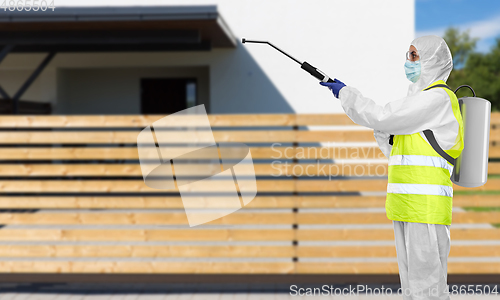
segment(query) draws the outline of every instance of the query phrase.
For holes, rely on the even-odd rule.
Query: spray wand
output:
[[[242,42],[243,44],[248,43],[256,43],[267,44],[274,48],[280,52],[296,62],[301,65],[301,68],[311,74],[311,75],[324,82],[336,82],[331,78],[323,72],[306,62],[301,62],[269,42],[265,41],[259,41],[247,40],[243,37]]]

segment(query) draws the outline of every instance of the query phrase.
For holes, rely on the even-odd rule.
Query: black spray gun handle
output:
[[[325,73],[306,62],[301,62],[287,53],[275,46],[269,42],[265,41],[261,41],[247,40],[243,37],[242,42],[243,43],[254,43],[267,44],[280,52],[296,62],[302,66],[300,67],[321,81],[326,82],[336,82],[331,78],[325,74]]]
[[[321,81],[326,82],[335,82],[334,79],[330,78],[330,77],[320,70],[316,68],[308,63],[304,61],[301,65],[302,70],[303,69]]]

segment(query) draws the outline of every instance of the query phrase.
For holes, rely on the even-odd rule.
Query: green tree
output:
[[[459,29],[453,27],[449,27],[446,31],[443,37],[447,43],[449,47],[453,57],[454,66],[458,69],[462,68],[468,57],[474,50],[476,46],[478,39],[476,38],[471,38],[468,30],[460,33]]]
[[[445,33],[444,38],[448,45],[453,56],[454,64],[454,68],[447,82],[450,87],[454,89],[463,84],[469,85],[475,90],[477,97],[483,98],[489,100],[492,104],[492,110],[500,110],[500,37],[497,39],[495,44],[488,53],[481,53],[475,51],[477,39],[471,38],[468,31],[461,32],[457,29],[453,28],[449,28]],[[457,94],[458,97],[470,96],[472,94],[466,89],[461,89]]]

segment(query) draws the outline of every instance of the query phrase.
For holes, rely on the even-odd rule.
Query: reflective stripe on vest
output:
[[[443,168],[447,169],[450,173],[451,177],[453,170],[453,166],[448,163],[444,158],[440,157],[420,155],[393,155],[389,157],[389,166],[394,165],[400,165],[423,166],[429,166]]]
[[[440,185],[430,184],[414,184],[392,183],[388,183],[387,189],[387,193],[407,194],[424,195],[433,195],[451,197],[453,196],[453,187],[451,186]]]

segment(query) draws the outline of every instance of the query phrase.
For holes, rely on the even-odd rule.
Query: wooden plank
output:
[[[494,145],[494,146],[498,146],[498,144],[500,137],[500,126],[496,125],[492,125],[490,129],[490,141],[493,141],[497,143],[495,144]]]
[[[291,241],[295,240],[299,241],[394,241],[394,233],[392,228],[382,229],[355,229],[351,228],[335,229],[302,229],[296,229],[200,229],[193,228],[187,229],[166,229],[150,230],[128,229],[28,229],[15,229],[3,228],[0,232],[0,241],[103,241]],[[480,229],[456,229],[451,226],[451,240],[500,240],[500,229],[496,228]]]
[[[390,241],[394,241],[394,234],[393,229],[353,229],[349,228],[341,229],[301,229],[300,226],[296,233],[298,241],[337,241],[341,240],[350,241],[378,241],[383,240]],[[451,227],[450,231],[452,240],[500,240],[500,228],[476,229],[458,229]]]
[[[313,213],[301,212],[300,209],[296,219],[298,224],[388,224],[386,223],[392,224],[391,220],[387,219],[386,213],[377,213],[373,212],[361,213],[347,213],[343,212],[335,213],[336,212],[328,213]],[[470,211],[466,212],[456,212],[452,213],[452,223],[455,224],[464,223],[468,224],[473,223],[496,223],[500,222],[500,212],[496,211],[488,212],[473,212]]]
[[[0,208],[67,208],[112,208],[143,208],[180,209],[184,208],[181,198],[176,196],[168,197],[136,197],[132,196],[124,197],[101,197],[97,196],[93,197],[77,196],[73,197],[36,196],[31,197],[27,196],[17,197],[4,196],[6,197],[0,197]],[[271,196],[258,196],[241,209],[254,208],[291,208],[296,207],[296,199],[292,196],[279,196],[275,197]],[[216,205],[219,197],[205,197],[207,201],[213,202],[214,207]]]
[[[91,115],[69,116],[60,116],[52,115],[50,116],[6,116],[0,119],[0,127],[5,128],[24,128],[28,127],[32,128],[43,127],[145,127],[164,116],[160,115]]]
[[[344,246],[305,246],[298,244],[296,251],[298,259],[305,258],[328,258],[343,257],[347,258],[358,257],[368,258],[383,257],[396,257],[396,252],[395,245],[385,246],[374,245]]]
[[[374,163],[372,162],[364,163],[290,163],[287,161],[281,161],[270,164],[254,164],[254,171],[256,176],[302,176],[306,177],[317,176],[349,176],[353,177],[366,176],[387,176],[388,170],[387,163]],[[0,170],[0,176],[121,176],[142,176],[141,168],[139,164],[104,164],[3,164]],[[199,162],[198,164],[184,164],[184,175],[191,170],[193,176],[197,174],[197,169],[202,166],[209,167]],[[500,163],[490,162],[488,168],[488,174],[492,175],[496,174],[500,174]],[[252,174],[250,172],[241,174]]]
[[[297,202],[296,207],[301,208],[347,208],[356,207],[360,208],[379,207],[385,207],[386,196],[297,196]],[[454,195],[453,200],[453,207],[500,207],[500,197],[497,195]],[[281,201],[281,197],[280,200],[272,200],[275,201]]]
[[[496,191],[500,190],[500,179],[496,178],[489,178],[485,185],[479,187],[473,188],[469,188],[463,187],[456,185],[452,186],[455,191]]]
[[[44,147],[36,148],[0,148],[0,157],[4,160],[116,160],[139,160],[137,147],[66,147],[60,148]],[[294,149],[288,149],[285,147],[276,147],[272,149],[269,147],[249,147],[254,159],[264,158],[268,159],[276,155],[284,155],[286,149],[287,155],[291,155],[291,160],[294,156]],[[197,150],[199,148],[189,147],[176,147],[171,149],[174,156]],[[198,158],[205,158],[203,155]]]
[[[473,212],[469,211],[467,212],[453,213],[452,220],[453,223],[500,223],[500,211],[480,212]]]
[[[292,126],[297,125],[296,118],[297,115],[293,114],[229,114],[227,115],[209,115],[209,119],[211,127],[230,126],[253,126],[251,127],[260,126]],[[187,122],[182,122],[180,124],[184,124]]]
[[[296,218],[298,225],[313,224],[392,224],[392,221],[387,218],[385,213],[377,213],[373,212],[363,213],[347,213],[343,212],[333,213],[321,213],[317,212],[313,213],[301,212],[300,209]],[[1,221],[1,214],[0,219]]]
[[[127,196],[125,197],[103,196],[0,196],[0,208],[7,209],[33,209],[64,208],[68,209],[81,208],[109,208],[107,209],[140,208],[180,209],[184,208],[181,198],[176,196],[168,197],[159,197],[153,196],[143,197]],[[242,209],[265,208],[353,208],[385,207],[386,196],[258,196]],[[500,207],[500,198],[496,195],[454,195],[453,202],[454,207]],[[213,197],[206,197],[208,202]]]
[[[188,224],[186,215],[184,211],[178,212],[151,213],[131,212],[126,213],[102,211],[98,213],[86,212],[42,212],[33,213],[0,213],[0,224],[88,224],[125,225],[138,224],[167,225]],[[303,225],[316,224],[392,224],[392,221],[387,218],[385,213],[376,213],[372,212],[364,213],[347,213],[343,212],[321,213],[316,213],[300,212],[295,215],[292,211],[275,213],[271,212],[247,212],[242,210],[207,223],[208,225],[223,224],[295,224]],[[459,212],[453,213],[452,220],[453,224],[497,223],[500,219],[500,212],[495,211],[493,212]]]
[[[398,267],[397,262],[331,262],[299,262],[296,265],[296,274],[398,274]],[[498,274],[500,271],[500,263],[496,262],[474,262],[448,262],[448,274]]]
[[[393,262],[299,262],[296,265],[296,274],[398,274],[398,266],[397,261]]]
[[[141,180],[17,180],[13,181],[7,180],[0,181],[0,191],[7,193],[10,192],[28,192],[32,193],[63,192],[70,193],[91,192],[106,193],[129,192],[157,193],[163,191],[149,187]],[[373,191],[386,189],[386,180],[334,180],[330,181],[324,180],[307,180],[295,182],[294,180],[257,180],[257,191],[262,192],[293,192],[294,190],[303,191],[350,191],[354,192],[362,190]],[[230,180],[207,181],[203,184],[198,184],[196,190],[190,190],[193,192],[221,192],[230,191],[234,185],[234,181]],[[173,193],[177,190],[171,190]]]
[[[324,262],[300,262],[296,263],[276,262],[257,263],[251,262],[143,262],[107,261],[84,262],[78,261],[43,261],[35,259],[31,261],[0,261],[0,272],[5,273],[113,273],[125,274],[127,273],[156,274],[232,274],[358,274],[398,274],[397,262],[338,262],[334,263]],[[497,274],[500,270],[500,263],[464,262],[448,262],[448,274]]]
[[[256,175],[279,176],[300,176],[304,177],[321,176],[349,176],[353,177],[366,176],[387,176],[388,167],[386,162],[348,163],[299,163],[277,162],[269,165],[254,164]]]
[[[4,116],[0,123],[0,127],[10,128],[11,127],[144,127],[165,116],[162,115],[79,115],[77,116]],[[221,115],[208,115],[211,126],[282,126],[305,125],[353,125],[354,123],[344,114],[225,114]],[[491,125],[496,124],[500,125],[500,113],[495,112],[491,114]],[[174,116],[179,120],[183,119],[187,121],[193,118],[182,116]],[[190,123],[182,123],[183,126]]]
[[[296,190],[302,192],[335,192],[340,191],[344,192],[367,191],[386,191],[387,185],[387,180],[379,179],[375,179],[371,180],[296,180]],[[456,191],[493,191],[500,190],[500,179],[496,178],[490,178],[485,185],[474,188],[467,188],[455,185],[452,187]]]
[[[500,126],[500,112],[493,112],[492,114],[491,112],[490,123],[492,125]]]
[[[20,192],[41,193],[52,192],[59,193],[63,192],[70,193],[93,192],[100,193],[136,192],[147,193],[152,193],[165,192],[165,190],[160,190],[151,188],[146,185],[143,180],[17,180],[13,181],[9,180],[0,180],[0,191],[5,192]],[[197,184],[196,187],[191,186],[190,192],[196,193],[203,192],[225,192],[232,191],[235,185],[232,179],[226,180],[214,180],[206,181],[202,184]],[[273,192],[285,191],[292,192],[295,184],[293,180],[257,180],[257,191],[262,192],[266,191]],[[167,190],[172,193],[179,192],[176,190]],[[239,184],[245,184],[245,181],[239,181]]]
[[[297,142],[374,142],[376,141],[373,135],[373,130],[368,130],[342,131],[344,130],[328,131],[329,130],[321,131],[310,130],[308,131],[296,131],[296,136],[295,138]],[[281,140],[277,140],[278,143]]]
[[[139,160],[137,147],[67,147],[57,148],[47,147],[27,148],[0,148],[0,158],[3,160],[94,160],[118,159],[123,160]],[[306,159],[386,159],[377,146],[367,147],[280,147],[277,145],[272,147],[250,147],[251,154],[253,159]],[[178,147],[179,154],[193,151],[195,148],[183,147]]]
[[[387,180],[383,179],[363,180],[343,180],[341,179],[336,181],[334,177],[332,180],[317,180],[313,179],[309,180],[296,180],[296,191],[305,192],[347,192],[370,191],[386,191],[387,187]]]
[[[296,148],[295,158],[300,159],[387,159],[383,153],[380,150],[378,146],[341,146],[331,147],[327,146],[307,147],[300,146]],[[278,154],[271,158],[280,158],[282,157]],[[282,152],[285,157],[286,152]]]
[[[5,116],[0,122],[0,127],[5,128],[24,128],[28,127],[35,128],[39,127],[62,128],[95,127],[93,128],[118,127],[145,127],[166,116],[164,115],[81,115],[77,116]],[[296,114],[228,114],[226,115],[208,115],[209,120],[211,127],[246,126],[292,126],[296,125]],[[196,126],[198,117],[194,116],[169,116],[169,118],[175,119],[175,123],[179,126]]]
[[[0,171],[0,176],[59,176],[57,177],[66,176],[118,176],[122,177],[129,176],[142,176],[140,164],[2,164]]]
[[[162,192],[162,190],[150,188],[141,180],[17,180],[13,181],[9,180],[0,180],[0,191],[7,193],[17,193],[22,192],[37,193],[60,192],[73,193],[87,192],[106,193],[129,192],[154,193]],[[257,192],[264,192],[347,192],[370,191],[386,191],[387,180],[381,179],[361,179],[345,180],[341,179],[323,180],[280,180],[257,180]],[[190,192],[226,192],[232,190],[233,180],[211,180],[192,188]],[[480,187],[474,188],[465,188],[455,185],[453,189],[461,191],[491,191],[500,189],[500,179],[494,178],[489,180],[486,184]],[[240,181],[240,185],[246,182]],[[171,190],[171,192],[176,192],[176,190]]]
[[[500,240],[500,228],[489,228],[487,229],[460,229],[450,230],[451,234],[451,239],[464,240]]]
[[[92,213],[60,212],[53,213],[49,212],[25,213],[0,213],[0,224],[77,224],[126,225],[147,225],[187,225],[188,223],[185,211],[166,213],[143,213],[137,212],[125,213],[113,212],[111,213],[103,211],[104,212]],[[207,223],[207,225],[228,224],[293,224],[295,219],[294,213],[290,210],[289,214],[285,212],[275,213],[270,212],[260,213],[256,212],[252,213],[249,212],[245,213],[241,212],[230,214]]]
[[[208,261],[194,262],[175,262],[153,261],[136,262],[124,261],[97,261],[93,262],[83,261],[46,261],[33,259],[32,261],[0,261],[0,272],[3,273],[106,273],[115,273],[124,274],[128,273],[157,274],[265,274],[286,274],[293,273],[294,269],[294,262],[212,262]]]
[[[298,196],[296,200],[297,202],[296,208],[362,208],[381,207],[385,207],[386,196]]]
[[[0,122],[0,128],[24,128],[28,127],[33,128],[48,128],[68,128],[91,127],[95,128],[118,127],[145,127],[166,116],[164,115],[81,115],[77,116],[4,116]],[[295,126],[295,114],[243,114],[237,115],[233,114],[231,115],[208,115],[211,126],[216,127],[223,126]],[[179,126],[194,126],[197,124],[196,120],[200,118],[196,116],[168,116],[172,119],[175,119],[175,123]]]
[[[327,125],[332,126],[336,125],[359,126],[352,121],[346,114],[296,114],[296,125],[300,125],[304,126],[311,125],[309,126]]]
[[[362,257],[366,258],[383,257],[390,257],[397,258],[395,245],[372,245],[340,246],[303,246],[299,244],[297,247],[297,257],[301,258],[320,257],[324,258],[345,257]],[[452,245],[449,257],[500,257],[500,245],[489,245]]]
[[[500,162],[489,162],[488,165],[488,174],[500,174]]]
[[[65,128],[78,127],[145,127],[166,116],[163,115],[98,115],[58,116],[52,115],[50,116],[3,116],[0,122],[0,128],[21,128],[31,127],[33,128],[46,127],[56,128],[61,127]],[[302,126],[311,125],[356,125],[344,114],[225,114],[223,115],[208,115],[211,126],[215,127],[222,126],[291,126],[298,125]],[[176,118],[176,124],[184,126],[194,125],[195,118],[188,116],[169,116],[169,118]],[[491,124],[500,126],[500,113],[496,112],[491,114]]]
[[[65,245],[0,245],[0,257],[45,257],[49,258],[58,257],[138,257],[144,258],[169,257],[180,257],[184,258],[197,257],[203,258],[218,257],[229,257],[233,258],[244,257],[260,257],[293,258],[295,251],[294,247],[290,242],[290,246],[250,246],[226,245],[222,246],[210,245],[163,245],[159,246],[151,245]]]
[[[116,197],[82,196],[22,196],[18,197],[2,196],[0,199],[0,208],[5,209],[31,209],[36,208],[45,209],[52,208],[61,209],[96,208],[103,209],[144,208],[179,209],[183,208],[183,204],[181,198],[176,196],[168,197],[150,197],[120,196]],[[251,203],[258,199],[254,199]]]
[[[181,198],[176,196],[168,197],[160,197],[152,196],[148,197],[122,196],[116,197],[110,196],[18,196],[2,196],[0,199],[0,208],[18,209],[37,208],[111,208],[160,208],[164,209],[171,208],[181,209],[184,207]],[[256,196],[253,200],[241,209],[266,208],[321,208],[336,207],[340,208],[345,207],[384,207],[385,203],[385,196]],[[482,203],[480,200],[470,200],[478,205]],[[206,197],[208,202],[213,197]],[[496,196],[494,199],[500,201]]]
[[[495,146],[492,146],[490,143],[489,152],[489,158],[500,158],[500,143]]]
[[[216,142],[252,142],[256,143],[263,142],[344,142],[374,142],[373,132],[369,131],[303,131],[281,130],[264,130],[252,131],[212,131]],[[0,139],[3,144],[50,144],[54,143],[59,144],[136,144],[139,131],[77,131],[77,134],[73,131],[20,131],[12,132],[4,131],[0,133]],[[194,131],[172,131],[171,137],[169,143],[211,142]]]
[[[450,256],[453,257],[496,257],[500,256],[500,245],[451,245]]]
[[[24,128],[29,127],[33,128],[42,127],[60,128],[90,127],[99,128],[112,127],[145,127],[166,116],[163,115],[102,115],[98,116],[94,115],[81,115],[77,116],[4,116],[0,122],[0,128]],[[211,127],[248,126],[286,126],[327,125],[347,125],[351,126],[356,125],[344,114],[225,114],[223,115],[208,115],[209,120]],[[187,116],[169,116],[169,118],[176,117],[176,123],[180,126],[187,126],[196,124],[195,118]]]
[[[85,262],[79,261],[44,261],[35,259],[30,261],[0,261],[0,272],[5,273],[85,273],[89,274],[98,273],[114,273],[125,274],[129,273],[152,274],[294,274],[398,274],[398,267],[397,262],[302,262],[295,263],[291,262],[194,262],[170,262],[152,261],[148,262],[106,261]],[[448,262],[448,274],[498,274],[500,270],[500,263],[496,262]]]
[[[500,263],[496,262],[476,262],[473,261],[469,262],[448,262],[448,274],[496,274],[500,273]]]
[[[53,143],[62,144],[113,144],[117,143],[132,144],[136,143],[139,132],[135,131],[100,131],[94,132],[84,131],[72,132],[68,131],[48,132],[38,132],[23,131],[19,132],[0,132],[0,140],[5,144],[49,144]],[[220,131],[214,132],[214,136],[217,142],[241,141],[250,142],[250,141],[263,142],[269,141],[274,142],[286,142],[295,140],[295,131],[250,131],[246,132],[230,131]],[[173,132],[170,142],[174,143],[205,142],[210,142],[206,139],[201,136],[197,135],[196,131],[184,131],[182,132]]]
[[[2,168],[0,168],[0,176],[105,176],[142,176],[140,164],[136,164],[2,164]],[[329,164],[299,164],[284,162],[283,163],[263,164],[253,164],[254,174],[258,176],[272,176],[276,177],[283,176],[359,176],[382,176],[387,175],[387,163],[373,163],[361,164],[357,163]],[[198,169],[202,166],[205,171],[208,167],[217,167],[220,172],[220,167],[209,164],[198,163],[196,164],[183,164],[183,174],[199,175]],[[239,175],[252,175],[250,171],[241,170]]]
[[[36,208],[45,209],[50,208],[67,209],[90,208],[110,209],[117,208],[121,209],[126,208],[147,208],[180,209],[184,207],[180,197],[137,197],[131,196],[125,197],[121,196],[117,197],[101,197],[97,196],[93,197],[79,196],[29,196],[13,197],[5,196],[0,198],[0,208],[5,209],[21,209]]]
[[[500,207],[500,199],[499,195],[493,195],[454,195],[453,199],[453,203],[454,207]]]
[[[292,228],[288,229],[199,229],[195,228],[183,229],[164,229],[150,230],[128,229],[25,229],[15,229],[3,228],[0,232],[0,241],[290,241],[294,240],[295,231]]]
[[[99,160],[112,159],[135,160],[139,159],[138,154],[137,147],[97,147],[93,148],[81,147],[74,147],[54,148],[50,147],[30,148],[6,148],[2,147],[0,150],[0,158],[3,160]]]
[[[350,176],[354,177],[365,176],[387,176],[388,168],[387,163],[382,162],[378,163],[369,162],[367,163],[305,163],[291,164],[287,162],[280,163],[280,161],[267,166],[263,166],[258,164],[254,165],[256,174],[261,175],[276,176],[300,176],[304,177],[321,176]]]

